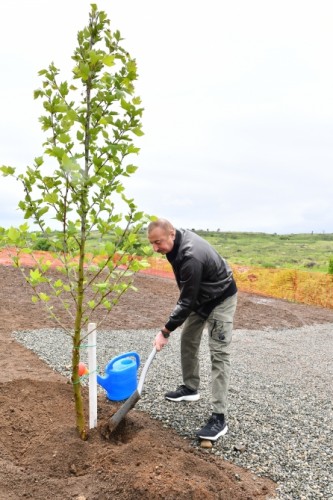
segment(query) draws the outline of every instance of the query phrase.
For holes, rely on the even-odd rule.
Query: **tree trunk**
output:
[[[75,325],[73,341],[72,362],[72,379],[75,403],[76,421],[76,426],[82,440],[87,440],[87,433],[85,420],[84,409],[79,373],[78,372],[78,367],[80,360],[81,334],[81,330],[83,310],[84,286],[83,284],[84,280],[84,276],[85,228],[85,222],[83,219],[81,233],[81,242],[79,263],[78,276],[78,282],[76,312]]]
[[[87,440],[87,434],[82,393],[81,389],[80,378],[78,371],[78,367],[80,359],[80,329],[76,328],[73,340],[72,363],[72,378],[74,397],[75,404],[76,422],[76,427],[82,440]]]

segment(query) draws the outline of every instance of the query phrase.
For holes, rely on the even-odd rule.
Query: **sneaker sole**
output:
[[[203,439],[211,441],[215,441],[220,437],[225,435],[228,431],[228,426],[226,425],[224,429],[219,432],[218,434],[212,437],[213,436],[206,436],[202,434],[197,434],[197,436],[201,439]]]
[[[185,401],[193,401],[191,402],[198,401],[200,398],[200,394],[197,394],[193,395],[181,396],[177,398],[174,398],[165,396],[165,399],[176,402]]]

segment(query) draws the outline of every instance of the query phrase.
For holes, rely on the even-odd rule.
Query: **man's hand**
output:
[[[157,351],[161,351],[161,350],[164,346],[168,344],[168,340],[170,339],[164,337],[161,331],[156,335],[156,336],[154,340],[154,346],[155,346]]]

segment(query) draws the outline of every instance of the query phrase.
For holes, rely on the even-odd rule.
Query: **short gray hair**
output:
[[[156,228],[160,228],[164,230],[166,233],[174,230],[174,226],[167,220],[162,218],[160,218],[156,220],[149,223],[147,230],[148,234]]]

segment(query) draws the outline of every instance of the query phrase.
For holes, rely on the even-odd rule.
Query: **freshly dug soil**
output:
[[[40,499],[78,499],[82,500],[129,499],[238,499],[271,498],[275,489],[274,483],[268,479],[258,477],[213,455],[207,450],[194,449],[190,443],[143,412],[133,409],[108,441],[100,431],[110,415],[116,410],[117,405],[106,401],[105,397],[100,397],[98,403],[99,428],[91,431],[87,441],[80,440],[75,428],[74,405],[71,385],[61,375],[54,372],[33,353],[16,342],[11,335],[14,330],[35,329],[55,325],[41,306],[32,304],[30,290],[17,269],[0,265],[0,306],[1,310],[0,377],[0,500],[8,500],[25,498]],[[140,292],[128,292],[113,311],[103,327],[114,329],[159,328],[163,325],[177,298],[177,288],[173,280],[139,274],[134,281]],[[239,292],[239,303],[235,320],[235,328],[257,329],[301,326],[307,324],[333,322],[333,311],[325,309],[289,303]]]

